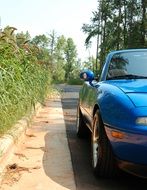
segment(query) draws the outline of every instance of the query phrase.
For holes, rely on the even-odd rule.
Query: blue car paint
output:
[[[104,83],[106,84],[101,86],[103,86],[104,95],[97,101],[99,105],[102,118],[105,126],[107,126],[106,128],[107,135],[111,143],[114,153],[119,159],[124,160],[131,162],[143,164],[147,164],[147,126],[136,125],[135,121],[137,117],[141,117],[147,116],[147,86],[143,84],[147,84],[147,80],[138,79],[138,81],[134,81],[134,83],[139,83],[143,85],[137,88],[132,90],[131,86],[135,86],[132,81],[125,81],[109,81]],[[124,133],[124,138],[121,140],[112,137],[111,132],[112,130],[116,130]],[[128,85],[128,89],[127,86],[125,86]],[[105,91],[106,88],[106,93]]]
[[[129,162],[133,164],[147,165],[147,126],[141,125],[136,125],[136,119],[139,117],[147,117],[147,79],[140,79],[106,80],[106,76],[108,68],[109,62],[112,57],[116,52],[114,51],[107,55],[106,61],[101,74],[99,82],[97,83],[93,81],[92,84],[87,82],[85,84],[85,89],[88,88],[94,91],[88,95],[88,94],[85,95],[81,89],[80,96],[80,102],[83,113],[89,121],[89,125],[93,126],[92,125],[92,121],[94,108],[97,105],[99,108],[103,122],[105,127],[106,133],[112,147],[113,152],[116,157],[120,160]],[[118,131],[123,133],[124,137],[121,139],[114,138],[111,133],[113,131]],[[85,102],[86,102],[84,98],[89,98],[90,94],[94,93],[94,96],[91,95],[90,103],[87,104],[85,110]],[[129,51],[136,51],[136,50],[129,50]],[[143,50],[137,50],[138,52]],[[84,93],[87,93],[86,89]],[[123,52],[123,51],[116,51],[119,52]]]
[[[146,148],[147,150],[147,144],[146,139],[147,133],[146,130],[144,134],[142,134],[136,133],[123,131],[124,134],[124,138],[116,141],[116,138],[112,137],[111,133],[112,129],[113,128],[107,127],[105,125],[106,132],[109,139],[113,148],[113,151],[116,157],[120,160],[128,161],[135,164],[147,165],[147,153]],[[119,131],[123,132],[121,130],[117,130]]]
[[[111,80],[107,81],[107,83],[112,84],[123,90],[126,93],[147,93],[147,80],[145,79],[129,79],[125,80]]]
[[[114,129],[124,133],[124,137],[122,142],[118,143],[116,138],[112,138],[111,133],[107,134],[108,137],[112,145],[114,153],[118,158],[129,161],[137,163],[139,162],[142,164],[147,164],[147,154],[145,154],[145,153],[147,149],[147,141],[145,140],[147,136],[147,126],[140,126],[136,125],[135,121],[138,116],[147,116],[147,107],[141,108],[143,107],[136,107],[137,102],[142,102],[142,99],[136,99],[135,103],[135,105],[130,96],[122,90],[121,86],[123,86],[123,85],[122,81],[115,81],[113,85],[112,84],[113,83],[111,80],[111,84],[106,83],[103,85],[103,90],[105,95],[102,96],[102,98],[98,99],[98,103],[100,108],[101,115],[105,126],[109,126],[110,131],[114,130]],[[138,156],[139,156],[143,157],[144,158],[140,159],[138,159]],[[147,95],[144,101],[147,102]],[[144,139],[144,141],[140,141],[140,138]],[[119,83],[121,83],[122,84],[118,87]],[[144,94],[146,89],[143,90]],[[145,161],[141,162],[142,159],[144,160]],[[125,86],[125,82],[124,80],[124,84]],[[140,155],[140,156],[137,154],[139,153]]]

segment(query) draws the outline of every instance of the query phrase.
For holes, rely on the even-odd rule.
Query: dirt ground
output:
[[[12,160],[8,163],[2,178],[1,183],[0,189],[3,190],[51,190],[67,190],[65,189],[75,190],[76,189],[70,155],[66,134],[65,125],[63,116],[61,103],[60,98],[56,100],[47,100],[43,108],[39,113],[37,117],[35,117],[30,128],[26,132],[25,137],[15,148]]]

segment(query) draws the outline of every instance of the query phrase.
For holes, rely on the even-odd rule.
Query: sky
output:
[[[81,29],[83,24],[86,23],[86,24],[90,23],[90,19],[92,16],[92,12],[97,10],[97,0],[0,0],[0,16],[1,20],[0,24],[2,29],[8,25],[17,28],[17,32],[24,32],[28,31],[32,38],[33,36],[45,34],[46,35],[50,33],[54,30],[58,36],[63,35],[67,38],[71,37],[73,39],[76,46],[77,47],[78,57],[83,60],[90,55],[91,56],[95,56],[96,52],[96,39],[93,39],[93,44],[90,50],[86,50],[84,43],[86,36]]]

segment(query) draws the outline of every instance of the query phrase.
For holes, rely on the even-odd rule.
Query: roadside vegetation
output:
[[[28,32],[24,33],[17,33],[17,29],[9,26],[0,31],[0,135],[4,134],[8,130],[20,119],[28,113],[30,113],[32,109],[34,109],[37,102],[43,103],[47,95],[51,97],[56,94],[53,84],[62,83],[82,84],[78,78],[81,67],[81,62],[77,58],[77,49],[71,37],[67,39],[63,36],[57,36],[54,31],[47,35],[39,35],[32,38],[31,37]]]
[[[49,74],[49,70],[46,64],[40,64],[38,60],[35,55],[39,50],[34,47],[30,45],[30,47],[26,46],[26,42],[23,38],[21,43],[15,34],[14,34],[15,28],[9,27],[2,32],[1,31],[0,42],[0,134],[2,134],[6,131],[18,120],[24,115],[28,112],[30,112],[37,102],[42,102],[47,94],[48,85],[51,81],[51,77]]]

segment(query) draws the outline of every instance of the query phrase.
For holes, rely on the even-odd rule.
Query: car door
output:
[[[97,95],[98,89],[97,91],[98,83],[97,81],[93,81],[91,82],[85,82],[83,86],[83,88],[80,95],[81,99],[81,105],[80,105],[82,110],[81,110],[85,120],[86,124],[90,127],[92,122],[93,114],[93,108],[97,100],[97,97],[98,93]]]

